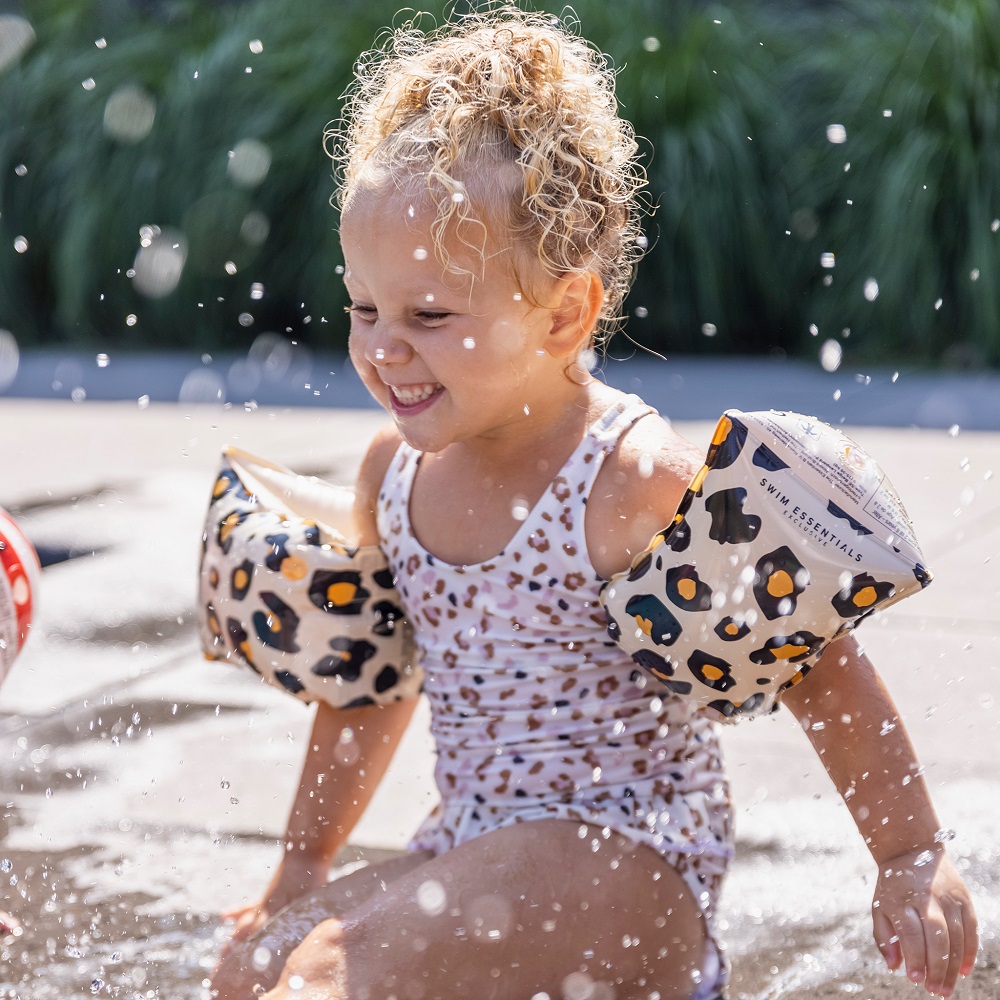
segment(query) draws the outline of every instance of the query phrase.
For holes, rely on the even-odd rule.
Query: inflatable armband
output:
[[[342,529],[349,530],[353,491],[295,473],[235,449],[227,449],[213,491],[205,526],[199,580],[199,622],[202,647],[206,657],[246,664],[270,683],[306,702],[321,700],[339,708],[388,703],[417,695],[423,675],[413,663],[414,646],[385,556],[378,547],[357,547],[349,543]]]
[[[727,411],[718,423],[705,464],[688,488],[672,524],[656,536],[627,572],[615,576],[602,590],[611,635],[633,659],[674,693],[730,719],[773,711],[782,692],[805,676],[830,641],[855,627],[863,619],[927,585],[931,580],[901,501],[879,466],[842,432],[811,417],[793,413]]]

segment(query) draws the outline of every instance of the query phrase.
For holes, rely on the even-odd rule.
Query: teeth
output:
[[[427,399],[441,387],[439,383],[426,383],[425,384],[405,386],[390,386],[391,392],[398,401],[405,405],[413,405]]]

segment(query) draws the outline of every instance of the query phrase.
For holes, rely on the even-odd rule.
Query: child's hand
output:
[[[320,864],[306,863],[297,858],[293,861],[286,857],[275,873],[262,898],[259,902],[233,908],[221,914],[222,919],[235,921],[231,939],[222,947],[223,956],[238,943],[249,938],[259,931],[275,914],[305,893],[325,883],[326,867]]]
[[[978,948],[977,922],[971,901],[963,881],[940,844],[935,844],[930,849],[906,852],[882,863],[873,905],[873,925],[875,941],[889,968],[895,971],[904,961],[908,977],[915,983],[922,983],[928,992],[946,997],[952,994],[959,975],[970,975]]]

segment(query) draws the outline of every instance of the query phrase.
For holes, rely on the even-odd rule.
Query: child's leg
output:
[[[519,824],[484,835],[411,870],[342,919],[322,922],[289,957],[278,984],[265,1000],[385,1000],[392,996],[440,1000],[467,997],[522,1000],[535,995],[644,998],[655,992],[664,999],[682,1000],[695,994],[706,943],[706,931],[698,905],[681,877],[653,850],[614,834],[605,839],[600,829],[559,819]]]
[[[388,884],[430,857],[428,853],[417,853],[361,868],[303,896],[274,916],[260,932],[230,948],[219,962],[212,976],[212,990],[218,1000],[246,1000],[254,995],[254,988],[259,986],[266,990],[274,986],[288,957],[308,933],[321,922],[333,917],[341,917],[385,889]]]

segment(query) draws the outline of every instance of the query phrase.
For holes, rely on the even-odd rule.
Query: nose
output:
[[[377,367],[403,363],[409,359],[411,352],[408,342],[400,336],[396,324],[378,319],[373,325],[366,339],[364,353],[367,361]]]

